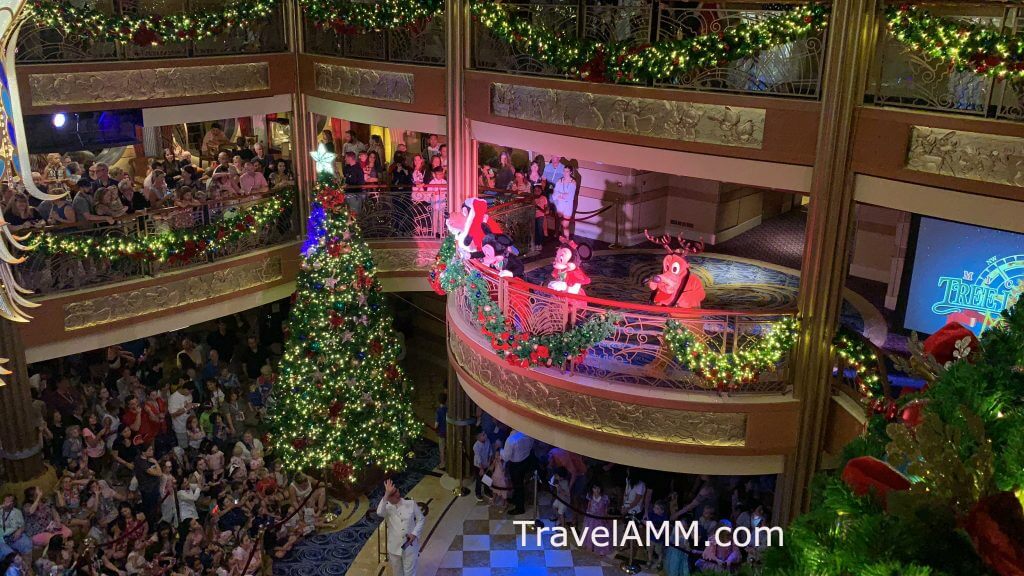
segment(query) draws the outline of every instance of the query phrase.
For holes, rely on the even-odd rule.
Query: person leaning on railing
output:
[[[67,227],[73,226],[77,221],[75,211],[68,199],[63,188],[55,187],[50,187],[49,193],[61,195],[53,200],[46,200],[41,203],[37,209],[41,216],[46,219],[48,225]]]
[[[30,206],[27,195],[21,192],[16,192],[13,196],[3,215],[8,227],[11,232],[19,232],[29,229],[42,227],[45,223],[44,219],[40,216],[36,209]]]
[[[115,221],[113,217],[99,215],[95,213],[92,185],[90,181],[84,179],[79,181],[76,192],[72,201],[72,205],[76,214],[76,221],[79,223],[94,223],[101,222],[109,224],[113,224]]]
[[[295,184],[295,179],[290,169],[287,160],[279,159],[274,163],[273,170],[269,175],[269,184],[274,189],[278,189]]]

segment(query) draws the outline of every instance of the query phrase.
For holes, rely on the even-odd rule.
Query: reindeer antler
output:
[[[682,239],[682,235],[680,235],[679,240],[680,249],[687,254],[698,254],[703,252],[705,248],[705,244],[703,240],[691,241]]]
[[[669,253],[673,252],[673,248],[671,246],[672,238],[667,233],[661,236],[656,238],[650,235],[646,228],[644,231],[645,236],[649,241],[653,243],[662,245]]]

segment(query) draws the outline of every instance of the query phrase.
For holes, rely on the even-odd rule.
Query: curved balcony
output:
[[[427,20],[420,25],[394,30],[370,31],[355,33],[341,33],[333,28],[320,25],[304,15],[302,20],[303,24],[303,52],[316,55],[432,66],[444,66],[446,62],[446,41],[445,22],[443,17],[434,17]]]
[[[683,367],[663,345],[666,320],[676,320],[713,351],[730,352],[743,348],[749,340],[793,313],[671,309],[569,295],[514,279],[500,278],[471,261],[475,282],[481,282],[516,330],[537,335],[560,333],[597,315],[618,314],[621,318],[611,335],[593,346],[582,361],[568,359],[560,366],[527,368],[510,364],[494,350],[464,289],[453,292],[448,301],[449,355],[463,385],[475,402],[505,421],[542,440],[556,442],[584,454],[608,458],[611,450],[618,462],[650,465],[651,459],[671,453],[672,461],[662,465],[682,471],[712,473],[779,473],[784,457],[796,444],[798,402],[788,393],[785,359],[773,370],[752,381],[721,394],[709,381]]]
[[[288,48],[284,2],[278,2],[271,16],[251,26],[232,28],[202,40],[144,45],[122,42],[96,41],[84,36],[67,36],[60,30],[29,19],[19,30],[16,59],[17,64],[65,64],[77,62],[90,62],[181,58],[286,52]],[[130,3],[117,0],[101,0],[89,3],[92,8],[109,15],[153,16],[204,10],[223,10],[224,2],[216,0],[172,0],[155,3]]]

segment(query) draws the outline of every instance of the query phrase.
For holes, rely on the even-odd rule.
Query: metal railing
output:
[[[444,66],[446,62],[446,41],[445,22],[442,16],[431,18],[417,25],[406,28],[387,31],[370,32],[337,30],[331,27],[325,27],[303,16],[303,53],[359,59],[438,66]]]
[[[671,319],[681,323],[713,351],[730,352],[741,349],[785,318],[793,316],[795,312],[758,312],[700,309],[672,309],[565,294],[518,279],[502,278],[473,260],[464,263],[478,273],[504,315],[518,330],[540,335],[562,332],[595,316],[617,313],[622,319],[611,336],[593,346],[580,364],[571,359],[558,368],[610,382],[718,393],[709,383],[680,364],[664,343],[665,322]],[[789,389],[785,359],[773,372],[763,373],[757,382],[741,385],[729,393],[784,393]],[[483,328],[463,288],[455,293],[461,318],[478,328]]]
[[[250,231],[234,242],[223,245],[215,251],[200,251],[186,262],[159,262],[149,259],[124,257],[112,260],[95,256],[87,256],[64,253],[45,254],[41,252],[30,252],[28,260],[14,268],[20,285],[39,294],[49,294],[156,275],[187,267],[214,262],[259,249],[295,240],[299,229],[295,201],[296,189],[286,189],[240,200],[200,203],[192,207],[173,207],[142,211],[116,218],[113,224],[89,227],[50,226],[44,229],[47,234],[112,238],[138,238],[160,234],[172,229],[196,228],[210,224],[229,223],[239,215],[239,211],[255,207],[281,195],[292,195],[292,201],[282,214],[260,229]]]
[[[513,4],[504,5],[513,17],[528,20],[536,26],[561,31],[566,39],[584,38],[601,42],[639,46],[662,41],[723,32],[735,27],[760,21],[781,13],[777,10],[746,8],[674,8],[665,3],[646,0],[615,5],[597,5],[581,0],[572,2]],[[697,70],[652,85],[690,90],[747,93],[812,98],[818,98],[824,60],[825,34],[815,34],[759,53],[754,56],[723,63],[719,66]],[[486,27],[473,21],[472,65],[478,69],[529,75],[567,77],[560,71],[494,36]]]
[[[67,36],[60,30],[29,20],[19,30],[16,59],[17,63],[59,63],[177,58],[284,52],[288,51],[284,2],[278,2],[273,15],[264,20],[245,27],[236,26],[206,39],[182,42],[171,42],[149,46],[142,46],[129,42],[107,42],[95,41],[83,36]],[[225,0],[160,0],[153,2],[135,2],[128,0],[99,0],[93,4],[96,9],[109,14],[160,15],[199,10],[222,10]]]
[[[379,185],[345,186],[346,202],[354,214],[364,239],[371,240],[394,239],[441,239],[447,234],[447,185],[428,186],[415,190],[383,184]]]
[[[956,71],[944,60],[930,57],[927,53],[913,48],[894,38],[887,28],[884,16],[880,16],[880,28],[871,75],[865,102],[881,106],[902,107],[1017,121],[1024,120],[1024,88],[1019,81],[1001,79],[968,71]],[[967,25],[992,28],[1009,36],[1020,35],[1024,30],[1024,4],[1016,2],[1001,3],[997,6],[972,3],[927,4],[926,9],[934,15],[962,21]]]

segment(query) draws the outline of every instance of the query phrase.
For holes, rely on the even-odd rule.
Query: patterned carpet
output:
[[[347,527],[338,531],[317,534],[305,539],[297,544],[286,558],[274,562],[273,572],[277,576],[340,576],[346,573],[359,552],[372,536],[379,524],[379,520],[371,520],[364,516]],[[416,456],[410,461],[408,471],[398,477],[396,482],[402,493],[408,493],[425,475],[426,471],[432,470],[438,465],[439,457],[436,444],[419,440],[414,446]],[[378,488],[366,498],[366,505],[375,505],[383,494],[382,488]],[[335,509],[334,513],[345,513],[340,509]],[[366,510],[364,506],[359,506],[359,510]]]

